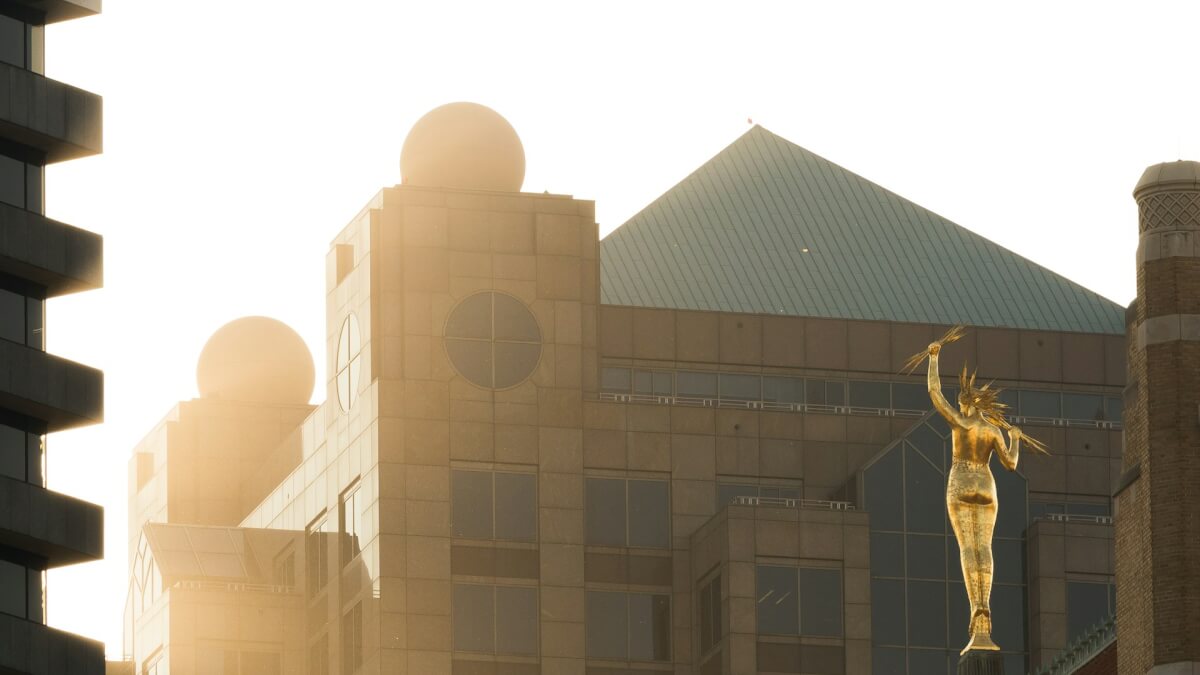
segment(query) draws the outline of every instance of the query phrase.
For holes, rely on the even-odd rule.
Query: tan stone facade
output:
[[[601,306],[598,284],[599,244],[592,203],[562,196],[398,186],[384,190],[335,238],[327,260],[325,403],[311,409],[193,400],[147,439],[132,462],[133,533],[152,520],[293,532],[295,567],[271,607],[303,607],[303,629],[282,636],[278,654],[303,654],[308,673],[587,674],[645,673],[872,673],[872,519],[861,503],[863,469],[923,420],[925,403],[901,405],[900,390],[922,393],[923,377],[897,375],[905,358],[945,331],[945,326]],[[1101,404],[1119,395],[1125,376],[1123,336],[979,328],[944,355],[947,374],[967,361],[1002,386],[1052,397],[1059,412],[1019,420],[1056,451],[1050,458],[1026,458],[1021,481],[1031,500],[1105,508],[1120,471],[1121,423],[1101,417],[1068,420],[1062,392]],[[139,631],[137,661],[178,638],[201,648],[221,648],[220,640],[187,635],[188,623]],[[1049,657],[1063,642],[1051,635],[1011,646],[1013,664]],[[800,402],[765,395],[770,378],[821,385]],[[1064,571],[1033,568],[1012,585],[1021,593],[1064,582]],[[243,457],[245,479],[233,484],[225,460],[204,467],[182,460],[221,448],[223,458]],[[616,391],[606,377],[671,381],[669,392]],[[264,591],[244,587],[220,590],[255,607]],[[960,646],[944,641],[923,651],[944,663]],[[475,324],[458,311],[477,302],[491,320]],[[175,675],[201,672],[183,656],[169,664]],[[722,394],[725,378],[759,394]],[[1030,601],[1030,610],[1062,615],[1065,608]],[[469,480],[486,487],[486,500],[461,489]],[[500,389],[472,382],[508,379],[520,382]],[[537,340],[520,314],[522,306],[535,318]],[[138,462],[149,462],[151,479],[138,478]],[[1111,570],[1068,570],[1107,578]],[[1069,548],[1070,526],[1054,543]],[[351,314],[359,337],[349,345]]]

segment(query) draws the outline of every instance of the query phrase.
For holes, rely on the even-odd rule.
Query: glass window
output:
[[[870,537],[871,575],[881,577],[905,577],[904,563],[905,559],[904,534],[872,531]]]
[[[1121,398],[1115,397],[1105,397],[1105,420],[1116,422],[1121,422],[1123,418],[1123,403]]]
[[[1082,503],[1066,503],[1066,513],[1074,515],[1097,516],[1107,517],[1112,515],[1110,505],[1106,504]]]
[[[640,661],[670,661],[670,608],[668,596],[637,593],[630,593],[628,597],[629,603],[629,659]]]
[[[801,498],[800,492],[799,488],[789,487],[781,487],[759,486],[759,496],[763,498],[788,499],[796,500]]]
[[[622,546],[626,545],[626,520],[625,481],[618,479],[587,478],[585,482],[586,534],[586,543],[598,545]]]
[[[26,338],[26,317],[25,296],[5,289],[0,289],[0,338],[23,344]]]
[[[758,486],[754,485],[722,483],[717,483],[717,492],[718,508],[732,503],[740,497],[757,497],[759,493]]]
[[[1076,420],[1106,420],[1105,414],[1104,397],[1097,395],[1063,393],[1062,398],[1062,418]]]
[[[909,581],[907,609],[909,641],[910,646],[937,647],[946,647],[946,585],[944,581]]]
[[[670,605],[668,595],[588,591],[586,595],[586,654],[590,658],[649,661],[670,661]]]
[[[756,569],[757,625],[759,634],[798,635],[800,627],[799,622],[799,606],[797,568],[766,566],[759,565]]]
[[[632,381],[630,368],[623,368],[605,367],[601,369],[601,391],[608,393],[630,393]]]
[[[13,65],[19,68],[28,68],[27,59],[28,48],[27,41],[27,26],[19,20],[0,14],[0,61]]]
[[[932,405],[926,385],[902,383],[894,383],[891,385],[892,407],[897,410],[924,411],[930,409]]]
[[[0,153],[0,201],[19,208],[26,208],[26,168],[25,163]]]
[[[684,397],[709,398],[716,398],[718,389],[717,374],[713,373],[681,371],[676,374],[677,395]]]
[[[849,406],[856,407],[886,409],[891,407],[889,382],[852,381],[849,384]]]
[[[464,299],[452,311],[445,328],[445,345],[451,361],[457,371],[476,385],[487,388],[506,388],[514,386],[530,375],[538,362],[541,352],[541,335],[536,320],[527,307],[517,299],[502,293],[481,292]]]
[[[904,476],[906,499],[905,508],[907,531],[944,534],[946,529],[945,498],[945,478],[941,472],[918,454],[913,447],[905,444],[905,465]]]
[[[535,478],[532,474],[455,470],[452,473],[452,528],[454,536],[463,538],[532,541],[536,540],[536,489]]]
[[[932,535],[910,534],[907,538],[907,574],[908,578],[929,579],[945,579],[947,563],[946,546],[946,537],[942,535]]]
[[[903,580],[871,579],[872,636],[875,644],[904,646],[906,642],[905,588]]]
[[[1058,392],[1052,392],[1028,390],[1019,390],[1019,415],[1028,417],[1057,418],[1061,417],[1060,402],[1060,396]]]
[[[328,542],[325,531],[329,526],[325,516],[322,516],[306,529],[305,544],[305,549],[307,584],[309,595],[313,596],[320,592],[325,586],[329,575]]]
[[[667,481],[587,478],[585,482],[586,522],[587,543],[595,545],[665,548],[670,546],[669,521],[670,511]]]
[[[633,392],[636,394],[662,396],[671,396],[673,391],[672,382],[673,374],[669,371],[634,370]]]
[[[363,626],[362,605],[360,601],[348,612],[342,617],[342,635],[343,675],[350,675],[358,671],[363,662]]]
[[[45,314],[45,301],[37,298],[26,298],[26,320],[25,325],[26,329],[25,344],[40,350],[45,350],[44,324]]]
[[[491,472],[452,470],[452,527],[454,536],[459,537],[479,539],[490,539],[493,535],[493,482]]]
[[[340,531],[340,559],[342,567],[348,565],[360,552],[360,519],[358,499],[358,488],[356,486],[343,495],[341,502],[340,515],[341,524]]]
[[[538,653],[538,618],[536,590],[531,588],[496,586],[496,652],[502,654],[531,655]]]
[[[700,633],[700,652],[702,656],[708,653],[722,638],[721,589],[721,578],[719,574],[700,589],[698,614]]]
[[[629,480],[628,485],[629,546],[636,547],[669,548],[670,544],[669,537],[669,524],[670,508],[666,481],[640,480]]]
[[[495,606],[494,587],[481,585],[455,584],[453,590],[452,620],[453,624],[453,645],[455,650],[495,653]]]
[[[497,472],[494,476],[495,514],[495,538],[500,540],[523,541],[536,541],[536,477],[532,474],[525,474]]]
[[[841,571],[836,569],[821,569],[799,568],[800,630],[803,635],[820,636],[842,636],[842,578]]]
[[[788,403],[805,403],[804,379],[799,378],[763,376],[762,381],[762,400],[767,402]]]
[[[1007,650],[1022,651],[1026,650],[1025,637],[1025,587],[1019,585],[997,584],[993,586],[990,602],[993,618],[993,638]]]
[[[870,514],[872,530],[884,530],[899,531],[904,529],[903,520],[904,513],[903,492],[903,484],[899,477],[903,475],[902,447],[896,447],[878,460],[865,471],[866,494],[865,495],[866,507]]]
[[[27,453],[25,432],[10,426],[0,424],[0,475],[23,481],[26,481],[26,465]]]
[[[1067,641],[1071,643],[1101,622],[1107,619],[1110,614],[1109,599],[1109,584],[1103,583],[1067,581]]]
[[[24,618],[27,616],[28,598],[27,585],[28,575],[26,567],[4,560],[0,560],[0,612]]]
[[[761,401],[761,377],[756,375],[734,374],[721,374],[719,378],[719,394],[721,399],[748,401]]]

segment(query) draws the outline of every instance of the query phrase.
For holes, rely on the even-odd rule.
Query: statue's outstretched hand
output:
[[[942,347],[942,343],[940,341],[936,341],[929,344],[927,349],[929,355],[933,356],[937,356],[939,354]]]

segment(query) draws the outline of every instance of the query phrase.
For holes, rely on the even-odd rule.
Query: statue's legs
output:
[[[970,640],[963,653],[972,649],[995,650],[1000,649],[991,639],[990,595],[993,576],[993,560],[991,544],[997,510],[993,480],[989,471],[983,476],[974,471],[952,471],[947,496],[948,513],[960,548],[960,558],[965,585],[971,607],[970,628]]]

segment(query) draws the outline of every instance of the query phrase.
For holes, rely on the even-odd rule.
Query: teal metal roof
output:
[[[1124,334],[1124,311],[1119,305],[756,125],[737,140],[601,241],[601,293],[604,304],[941,324],[958,324],[1114,334]]]

